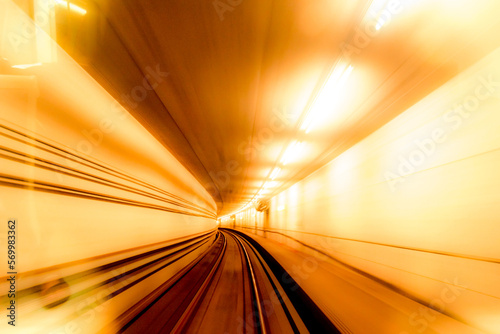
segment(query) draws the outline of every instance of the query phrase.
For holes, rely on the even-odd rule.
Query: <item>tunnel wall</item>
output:
[[[495,314],[499,309],[500,247],[498,243],[500,232],[500,130],[500,53],[498,49],[432,93],[371,135],[317,171],[272,198],[269,225],[264,227],[256,226],[256,220],[247,220],[243,214],[236,215],[236,225],[268,232],[266,236],[299,249],[305,244],[325,252],[340,261],[382,281],[402,293],[430,307],[484,330],[495,332],[500,329],[500,323]],[[424,314],[416,313],[409,319],[421,333],[433,320]]]
[[[136,120],[108,93],[51,39],[50,35],[10,1],[2,0],[0,19],[0,112],[0,204],[1,212],[0,239],[2,247],[7,245],[10,221],[15,221],[15,245],[16,263],[12,270],[7,269],[7,251],[2,251],[1,315],[5,319],[8,285],[4,276],[9,271],[17,271],[16,291],[24,291],[18,298],[18,318],[23,319],[20,330],[24,332],[95,332],[161,285],[210,247],[216,227],[216,205],[211,197],[189,171]],[[119,263],[133,256],[162,248],[169,257],[171,246],[196,239],[196,248],[173,265],[143,277],[128,272],[139,264]],[[47,297],[42,297],[44,285],[62,281],[60,296],[71,296],[71,306],[47,307]],[[127,94],[139,105],[143,94],[155,94],[145,78]],[[161,84],[161,72],[154,67],[145,70]],[[49,20],[50,9],[36,17]],[[0,328],[10,327],[3,320]],[[89,279],[81,282],[81,274]],[[156,261],[153,255],[145,260]],[[23,68],[14,65],[30,65]],[[99,312],[105,306],[106,312]]]

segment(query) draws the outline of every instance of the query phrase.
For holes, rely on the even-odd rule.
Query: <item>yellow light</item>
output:
[[[264,187],[263,188],[262,187],[258,193],[258,196],[261,196],[265,193],[263,192],[268,192],[268,189]]]
[[[87,11],[84,9],[78,6],[71,3],[70,2],[69,8],[74,11],[82,15],[85,15]]]
[[[281,206],[278,206],[277,210],[279,211],[283,211],[285,208],[285,206],[283,205],[279,205]]]
[[[273,188],[277,186],[278,182],[276,181],[268,181],[264,184],[264,188],[268,189],[269,188]]]
[[[294,141],[288,146],[281,160],[281,164],[285,165],[293,161],[295,161],[299,159],[303,153],[304,148],[304,144],[302,142]]]
[[[69,3],[69,9],[78,13],[82,15],[85,15],[87,11],[84,9],[72,3]],[[55,0],[56,3],[60,5],[67,6],[68,6],[68,2],[64,0]]]
[[[28,64],[16,65],[10,66],[13,68],[22,69],[26,69],[31,67],[40,66],[43,64],[41,63],[34,63],[32,64]]]
[[[301,126],[301,130],[305,130],[307,134],[328,115],[331,113],[334,108],[335,103],[339,97],[339,87],[343,86],[353,69],[352,65],[338,64],[330,74],[327,80],[316,97],[308,114],[305,120]]]
[[[281,168],[277,167],[272,171],[270,178],[272,179],[270,180],[274,180],[279,174],[281,170]]]

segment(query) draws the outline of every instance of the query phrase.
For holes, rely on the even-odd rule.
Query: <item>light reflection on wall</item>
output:
[[[75,332],[98,332],[191,261],[209,244],[204,245],[176,265],[147,278],[116,296],[106,297],[131,282],[126,270],[85,273],[90,280],[68,281],[70,293],[77,294],[57,307],[46,307],[46,301],[52,296],[42,295],[44,285],[135,255],[139,252],[174,243],[194,235],[215,230],[215,202],[198,181],[156,139],[50,38],[56,31],[37,26],[30,17],[9,0],[0,0],[0,167],[0,206],[5,217],[16,219],[18,223],[16,251],[18,255],[16,290],[24,292],[17,295],[17,330],[22,333]],[[6,320],[8,282],[4,275],[0,284],[2,294],[0,315]],[[7,225],[3,222],[0,227],[0,245],[7,245]],[[44,18],[50,27],[54,12],[51,8],[44,17],[35,14],[40,24]],[[8,273],[6,252],[2,252],[2,275]],[[9,332],[8,322],[1,320],[0,333]],[[116,276],[116,282],[104,283]],[[37,5],[52,2],[36,1]],[[105,302],[93,304],[105,298]]]
[[[500,288],[496,283],[500,274],[500,248],[498,244],[500,208],[500,173],[500,133],[497,128],[500,123],[500,49],[498,49],[456,77],[324,167],[271,199],[270,231],[278,231],[307,242],[310,238],[309,233],[319,233],[327,240],[336,240],[334,247],[321,249],[339,259],[401,289],[417,299],[430,303],[440,296],[444,282],[460,290],[460,297],[449,303],[443,303],[442,311],[487,332],[497,332],[500,327],[499,318],[492,315],[500,309]],[[299,228],[294,227],[297,217],[290,217],[290,207],[298,214],[297,205],[303,213],[304,224]],[[301,189],[299,200],[290,195],[293,189]]]

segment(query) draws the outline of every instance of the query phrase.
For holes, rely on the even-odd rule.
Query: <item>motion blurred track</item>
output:
[[[218,232],[214,245],[198,258],[175,282],[161,288],[161,294],[157,291],[144,299],[141,305],[147,304],[140,313],[122,327],[120,333],[136,333],[140,332],[155,333],[306,333],[311,332],[340,333],[335,327],[276,261],[251,238],[235,231],[223,229]]]

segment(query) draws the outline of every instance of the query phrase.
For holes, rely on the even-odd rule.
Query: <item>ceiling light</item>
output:
[[[330,74],[327,80],[316,97],[307,115],[305,120],[301,126],[301,130],[305,130],[308,134],[316,125],[333,111],[335,103],[339,97],[339,90],[346,81],[353,69],[352,65],[337,65]]]
[[[285,165],[293,161],[299,160],[303,152],[304,148],[304,144],[295,140],[289,145],[284,154],[281,160],[281,164]]]
[[[277,167],[275,167],[270,176],[271,180],[274,180],[279,174],[281,170],[281,168]]]
[[[258,193],[259,196],[261,196],[265,193],[263,192],[268,192],[269,190],[265,187],[264,187],[260,189]]]
[[[32,64],[28,64],[16,65],[10,66],[13,68],[22,69],[26,69],[31,67],[40,66],[43,64],[41,63],[34,63]]]
[[[84,15],[88,12],[86,10],[72,3],[69,3],[69,9],[78,13],[82,15]],[[68,2],[64,0],[55,0],[56,3],[63,6],[68,6]]]
[[[273,188],[277,186],[278,182],[276,181],[268,181],[264,184],[264,188],[268,189],[269,188]]]

